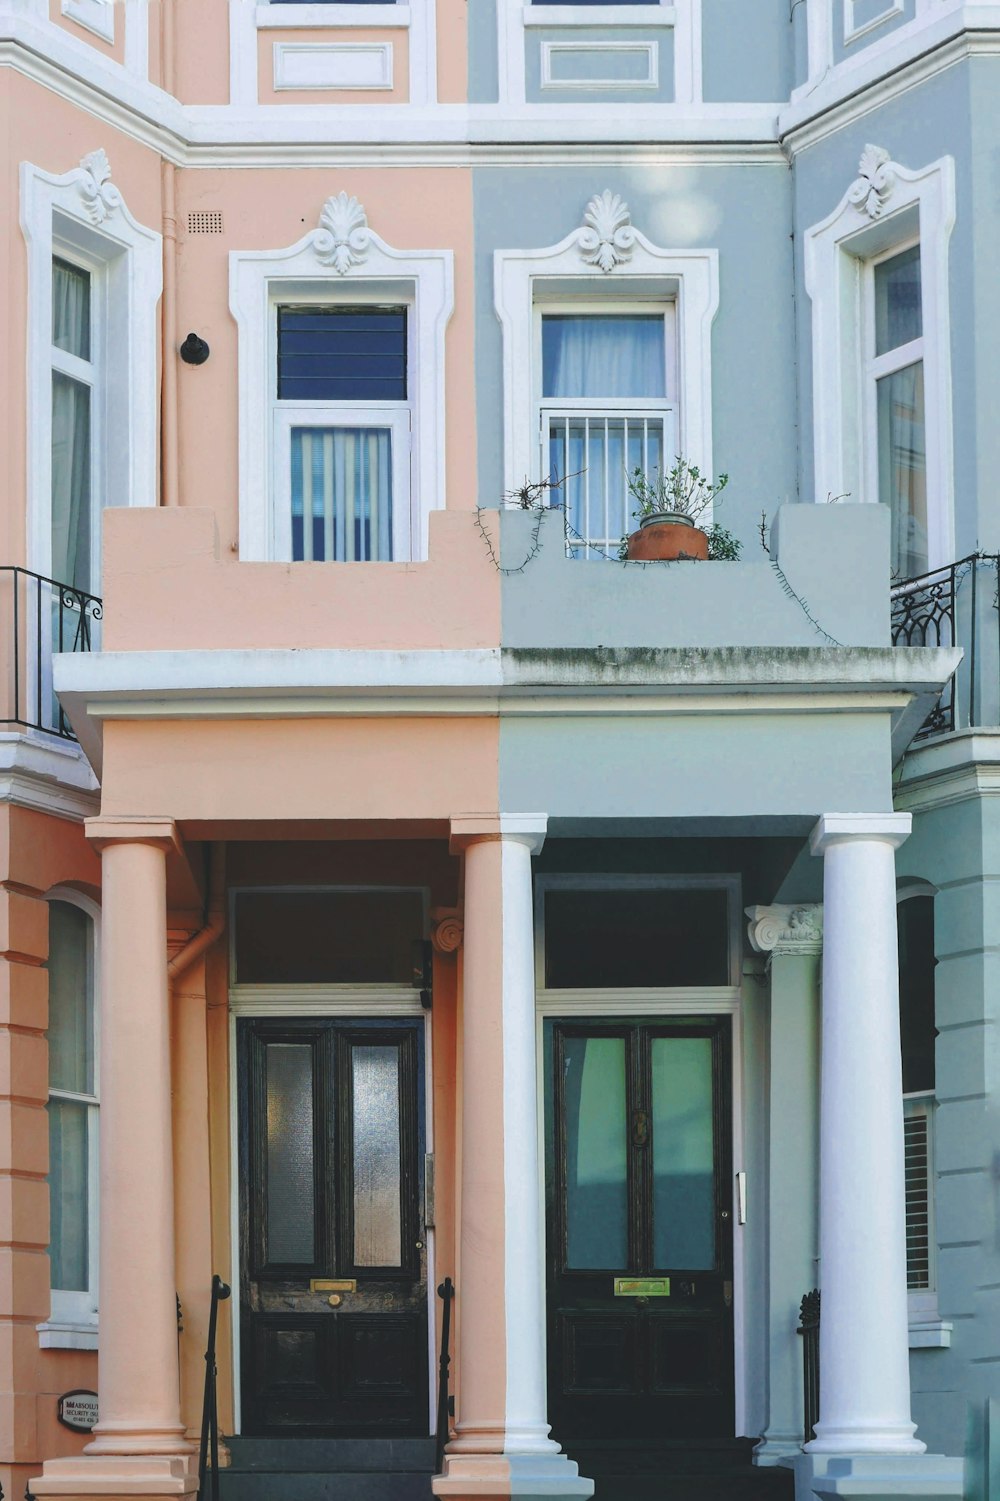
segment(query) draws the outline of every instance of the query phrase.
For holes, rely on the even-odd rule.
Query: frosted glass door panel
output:
[[[564,1044],[564,1096],[566,1144],[566,1205],[567,1267],[578,1269],[626,1269],[628,1262],[626,1103],[625,1043],[621,1037],[566,1037]]]
[[[401,1219],[401,1143],[399,1097],[399,1052],[395,1046],[355,1046],[352,1050],[354,1261],[357,1267],[398,1267],[402,1260]]]
[[[267,1198],[267,1261],[272,1264],[311,1265],[315,1260],[315,1142],[314,1119],[314,1056],[312,1047],[304,1044],[271,1043],[267,1048],[266,1126]]]
[[[653,1038],[652,1053],[654,1259],[657,1268],[712,1269],[716,1263],[715,1230],[713,1073],[712,1040],[706,1037]]]

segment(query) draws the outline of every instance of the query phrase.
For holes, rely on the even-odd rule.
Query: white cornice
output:
[[[958,732],[921,743],[907,753],[900,778],[894,793],[894,805],[900,810],[918,812],[950,806],[972,799],[1000,795],[1000,730],[977,729]]]
[[[74,821],[81,822],[99,811],[100,795],[97,780],[78,746],[71,742],[59,741],[47,736],[36,736],[24,733],[4,733],[0,738],[0,801]]]

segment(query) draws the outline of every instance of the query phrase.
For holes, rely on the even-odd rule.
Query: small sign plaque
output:
[[[59,1422],[73,1431],[90,1433],[98,1422],[98,1397],[96,1392],[81,1389],[68,1392],[59,1397],[58,1402],[57,1415]]]
[[[616,1276],[614,1280],[614,1296],[619,1297],[629,1296],[642,1297],[670,1297],[670,1279],[666,1277],[638,1277]]]

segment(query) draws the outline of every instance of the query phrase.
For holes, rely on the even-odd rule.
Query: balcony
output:
[[[82,653],[98,649],[103,608],[102,599],[17,566],[0,565],[0,617],[7,627],[7,650],[0,681],[0,725],[44,732],[72,742],[77,739],[55,696],[52,684],[52,659],[56,653]]]
[[[891,627],[894,646],[962,647],[964,655],[958,669],[914,739],[917,743],[930,737],[973,728],[1000,727],[1000,608],[997,601],[1000,582],[1000,555],[979,553],[894,586],[891,592]]]

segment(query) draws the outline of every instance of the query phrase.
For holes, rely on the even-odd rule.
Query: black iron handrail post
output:
[[[450,1431],[450,1418],[453,1414],[453,1400],[449,1395],[450,1342],[451,1326],[451,1307],[456,1292],[451,1278],[446,1278],[436,1291],[443,1302],[437,1417],[435,1465],[435,1473],[440,1474],[443,1467],[444,1453]]]
[[[231,1296],[231,1288],[215,1273],[212,1286],[207,1348],[205,1355],[206,1366],[202,1421],[199,1454],[199,1478],[198,1501],[206,1501],[206,1474],[209,1457],[211,1461],[211,1501],[219,1501],[219,1457],[218,1434],[216,1343],[218,1304]]]
[[[819,1419],[820,1389],[819,1333],[821,1295],[819,1289],[813,1289],[801,1298],[797,1335],[803,1337],[804,1443],[816,1438],[815,1427]]]

